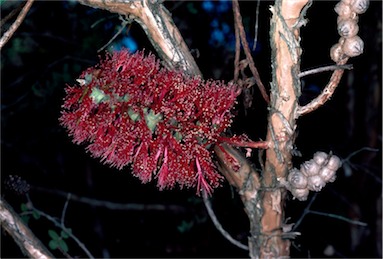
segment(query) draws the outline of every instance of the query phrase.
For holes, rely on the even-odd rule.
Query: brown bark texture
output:
[[[3,229],[10,235],[11,235],[22,251],[28,258],[37,258],[42,259],[55,258],[49,251],[39,240],[22,220],[19,216],[13,209],[5,200],[1,199],[0,202],[0,222]]]
[[[292,166],[291,155],[293,148],[295,130],[296,126],[295,115],[301,88],[299,79],[301,50],[300,45],[299,29],[302,23],[302,12],[308,1],[284,1],[278,0],[271,9],[272,15],[270,33],[270,42],[272,50],[272,72],[270,112],[268,118],[268,128],[266,141],[272,143],[271,148],[266,150],[266,159],[263,173],[261,191],[259,195],[260,202],[261,224],[250,219],[253,242],[254,246],[250,252],[251,257],[271,258],[289,257],[290,244],[287,233],[283,232],[284,217],[283,212],[286,191],[279,183],[279,179],[285,179]]]

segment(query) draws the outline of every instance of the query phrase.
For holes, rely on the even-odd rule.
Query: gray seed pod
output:
[[[318,174],[321,167],[321,166],[316,163],[312,158],[311,160],[304,162],[301,166],[300,170],[304,175],[308,177],[311,176],[316,175]]]
[[[342,163],[340,159],[340,158],[334,155],[333,154],[329,160],[328,165],[327,163],[326,167],[334,171],[338,170],[342,165]]]
[[[334,9],[337,14],[344,19],[352,18],[356,17],[356,13],[352,11],[351,6],[348,4],[342,1],[338,3],[337,3]]]
[[[323,165],[325,163],[328,156],[329,155],[324,152],[316,152],[313,157],[313,160],[319,165]]]
[[[336,176],[336,172],[335,171],[330,169],[327,167],[323,167],[319,172],[319,174],[318,174],[322,179],[326,183],[331,181],[332,182],[334,181]]]
[[[293,196],[297,199],[301,201],[303,201],[307,200],[307,198],[309,194],[309,190],[306,188],[302,189],[292,189],[291,192]]]
[[[348,38],[355,36],[356,36],[359,30],[359,27],[357,23],[356,19],[342,19],[338,21],[338,25],[337,28],[339,35],[343,37]]]
[[[352,0],[350,6],[352,11],[358,14],[362,14],[362,13],[366,12],[369,6],[369,0]]]
[[[326,184],[324,180],[318,175],[316,175],[308,177],[308,189],[314,191],[319,192]]]
[[[354,37],[346,38],[345,40],[343,46],[342,44],[342,49],[345,55],[349,56],[350,57],[354,57],[359,55],[363,53],[364,45],[363,41],[362,40],[359,36],[352,36]]]
[[[331,49],[330,50],[330,56],[332,60],[336,63],[337,63],[344,59],[345,57],[342,47],[342,44],[340,43],[336,43],[338,44],[333,45]]]
[[[307,187],[308,181],[307,183],[307,178],[302,172],[295,168],[293,168],[290,172],[288,176],[288,181],[290,184],[292,188],[298,189],[302,189]]]

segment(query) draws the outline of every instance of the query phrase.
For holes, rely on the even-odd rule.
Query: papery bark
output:
[[[268,129],[266,141],[272,143],[272,147],[266,150],[266,160],[262,180],[262,192],[257,196],[261,196],[261,213],[260,232],[250,238],[254,246],[251,246],[250,255],[253,258],[279,258],[289,256],[290,248],[290,243],[287,238],[287,233],[283,233],[284,213],[283,213],[286,190],[280,186],[278,179],[285,179],[289,170],[292,166],[291,158],[292,158],[291,152],[293,148],[295,125],[295,113],[298,106],[298,99],[301,87],[299,78],[300,66],[300,57],[301,53],[300,42],[299,29],[302,24],[304,7],[307,5],[308,1],[302,0],[297,1],[277,0],[271,9],[272,15],[270,31],[270,42],[272,50],[272,72],[270,112],[268,118]],[[252,229],[258,229],[258,222],[250,219]]]

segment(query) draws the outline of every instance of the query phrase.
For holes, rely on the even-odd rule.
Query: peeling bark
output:
[[[21,219],[19,216],[13,209],[5,200],[1,199],[0,202],[0,222],[2,227],[11,235],[22,251],[24,255],[28,256],[28,258],[34,258],[45,259],[54,258],[54,257],[33,233],[25,223]]]
[[[293,146],[296,123],[295,116],[301,89],[299,77],[300,67],[300,59],[301,51],[300,44],[299,29],[303,22],[304,8],[308,2],[307,0],[295,1],[289,1],[277,0],[271,10],[272,14],[270,34],[270,38],[272,51],[272,66],[273,70],[271,86],[270,111],[268,118],[268,129],[266,141],[272,143],[272,147],[266,150],[266,158],[262,181],[261,202],[261,216],[260,233],[254,237],[255,244],[250,252],[251,257],[256,258],[277,258],[289,256],[290,248],[290,243],[283,231],[284,216],[283,212],[286,190],[280,186],[278,179],[285,179],[290,168],[292,168],[291,153]],[[255,220],[251,220],[251,224],[259,224]]]

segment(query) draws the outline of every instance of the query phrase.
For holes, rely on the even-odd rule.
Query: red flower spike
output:
[[[119,169],[131,164],[135,176],[145,183],[157,178],[158,189],[172,188],[176,185],[182,187],[196,187],[198,193],[203,190],[209,195],[214,188],[218,187],[223,178],[217,171],[212,159],[210,147],[224,140],[219,136],[230,126],[232,115],[230,111],[234,106],[238,92],[236,86],[213,80],[204,81],[199,77],[188,77],[180,71],[171,71],[163,68],[153,55],[145,56],[142,51],[131,55],[126,49],[107,55],[97,66],[86,69],[77,81],[79,85],[67,87],[60,122],[67,129],[75,144],[88,143],[87,150],[94,157]]]

